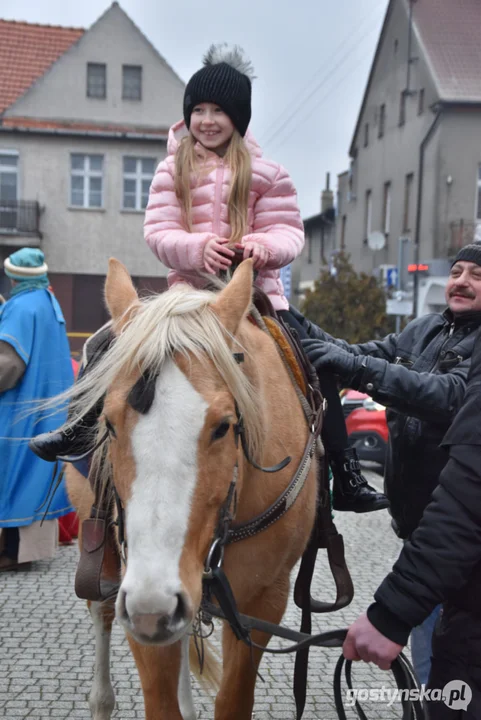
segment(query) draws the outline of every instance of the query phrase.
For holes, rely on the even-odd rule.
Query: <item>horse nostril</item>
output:
[[[177,601],[177,605],[172,617],[172,621],[175,623],[180,623],[185,619],[187,612],[187,606],[186,602],[182,593],[177,593],[176,595]]]

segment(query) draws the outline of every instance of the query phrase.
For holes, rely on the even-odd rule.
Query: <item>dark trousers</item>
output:
[[[481,720],[481,617],[446,603],[435,628],[432,646],[432,664],[427,689],[442,691],[445,686],[453,681],[460,681],[468,686],[472,696],[468,705],[465,704],[469,698],[469,691],[460,684],[453,686],[446,694],[447,702],[440,700],[428,701],[427,706],[429,720]],[[462,696],[456,701],[459,692]]]
[[[4,538],[4,544],[3,553],[9,558],[13,560],[17,560],[18,556],[19,546],[19,528],[4,528],[2,533]]]
[[[322,438],[326,446],[326,449],[331,453],[341,452],[349,446],[344,414],[339,395],[336,379],[332,374],[326,373],[318,374],[321,392],[327,402],[328,408],[325,419],[322,432]],[[302,339],[308,338],[306,330],[290,312],[286,310],[282,310],[277,313],[287,325],[288,324],[298,335]]]

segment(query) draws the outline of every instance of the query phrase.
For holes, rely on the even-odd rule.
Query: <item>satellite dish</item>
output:
[[[368,239],[368,247],[374,251],[383,249],[385,247],[386,241],[385,235],[382,232],[376,231],[369,234]]]

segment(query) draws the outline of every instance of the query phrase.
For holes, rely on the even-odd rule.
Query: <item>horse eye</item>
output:
[[[225,421],[224,421],[214,430],[213,431],[211,437],[212,441],[215,441],[220,439],[226,435],[229,430],[231,424]]]
[[[114,427],[108,418],[105,418],[105,424],[108,431],[115,439],[116,435],[115,429]]]

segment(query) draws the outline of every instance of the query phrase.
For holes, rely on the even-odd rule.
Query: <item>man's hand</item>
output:
[[[234,251],[226,246],[229,242],[229,239],[225,238],[212,238],[205,245],[203,254],[204,266],[207,271],[212,274],[216,274],[221,270],[225,270],[231,266],[231,258],[235,255]]]
[[[254,268],[258,270],[265,266],[269,258],[269,251],[261,244],[253,241],[249,241],[245,243],[237,243],[236,248],[244,251],[243,260],[245,260],[252,256]]]
[[[389,670],[393,661],[397,658],[404,647],[390,640],[383,635],[373,626],[364,613],[351,625],[343,645],[343,654],[346,659],[355,661],[362,660],[366,662],[372,662],[378,666],[381,670]]]
[[[306,339],[302,341],[303,347],[310,361],[317,372],[331,372],[339,376],[343,384],[350,387],[356,374],[361,370],[366,359],[364,356],[357,356],[336,346],[336,345],[327,341],[311,339]]]

